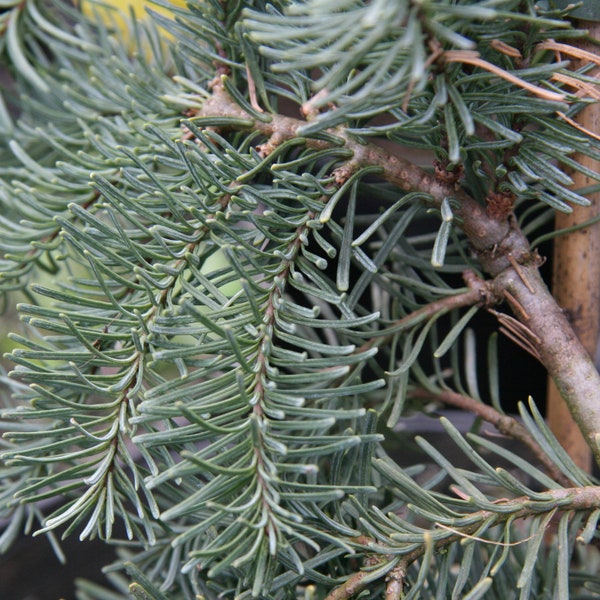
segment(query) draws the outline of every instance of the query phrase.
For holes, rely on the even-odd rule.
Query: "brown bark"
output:
[[[600,329],[600,222],[591,226],[557,237],[554,248],[553,293],[559,305],[564,309],[573,329],[589,354],[595,357]],[[549,424],[557,438],[573,459],[581,468],[589,472],[592,464],[591,453],[586,441],[554,383],[550,380],[547,401],[547,415]],[[559,213],[556,218],[556,229],[574,227],[600,214],[600,193],[595,193],[587,196],[593,202],[590,208],[575,207],[571,214]],[[600,104],[592,104],[585,108],[576,119],[579,125],[596,134],[600,134]],[[571,174],[575,189],[581,188],[598,183],[584,174],[575,172]],[[598,161],[586,156],[577,155],[573,158],[589,169],[599,170]],[[600,39],[600,23],[584,23],[584,28],[589,30],[591,38]],[[600,55],[598,47],[589,43],[581,45],[582,49]]]

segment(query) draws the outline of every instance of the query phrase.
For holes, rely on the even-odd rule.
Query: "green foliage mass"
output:
[[[481,270],[455,217],[454,197],[437,206],[426,189],[407,192],[380,179],[381,165],[361,165],[340,181],[339,169],[353,158],[343,133],[362,145],[374,137],[432,153],[449,175],[464,167],[463,188],[483,206],[490,194],[512,194],[519,223],[532,236],[560,210],[588,202],[561,167],[575,168],[600,179],[571,158],[574,151],[600,158],[597,141],[556,115],[575,116],[585,103],[554,75],[564,73],[582,83],[594,82],[586,65],[576,72],[539,43],[579,36],[560,13],[515,0],[404,0],[283,2],[195,0],[156,21],[173,35],[169,42],[151,22],[131,23],[132,50],[108,26],[83,16],[64,1],[3,2],[3,55],[12,79],[0,109],[0,283],[5,306],[17,305],[22,324],[13,335],[12,374],[2,378],[7,392],[0,485],[1,549],[6,550],[23,529],[53,534],[105,539],[121,545],[131,589],[113,565],[109,572],[119,594],[81,582],[80,598],[115,598],[128,593],[140,598],[323,598],[363,568],[364,597],[383,597],[387,574],[405,571],[404,598],[550,598],[591,597],[600,590],[600,580],[571,558],[576,546],[592,542],[600,509],[578,505],[555,478],[476,432],[464,438],[449,421],[443,427],[472,467],[458,468],[424,439],[417,442],[436,469],[399,465],[389,450],[396,424],[415,407],[410,390],[452,391],[500,406],[494,337],[489,344],[489,380],[477,382],[475,341],[466,328],[480,305],[448,310],[443,301],[467,292],[459,273]],[[596,485],[569,461],[533,405],[521,413],[528,430],[573,487]],[[313,115],[290,139],[276,140],[270,152],[257,124],[275,122],[279,113],[297,116],[301,107]],[[202,109],[217,89],[239,105],[241,114],[204,115]],[[493,71],[464,61],[476,51],[480,59],[536,87],[538,94]],[[556,523],[557,544],[543,543],[549,523]],[[450,51],[466,53],[444,63],[438,57]],[[511,469],[494,468],[499,456]]]

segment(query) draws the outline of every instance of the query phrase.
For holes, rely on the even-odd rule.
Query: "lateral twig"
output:
[[[341,585],[330,592],[324,600],[347,600],[355,596],[367,588],[367,587],[371,582],[370,571],[358,571],[353,574]],[[382,565],[391,559],[387,556],[381,556],[379,557],[374,557],[377,561],[377,563]]]
[[[395,321],[390,327],[394,332],[386,335],[374,336],[355,351],[361,352],[375,346],[379,346],[389,341],[396,332],[404,328],[408,329],[415,326],[419,323],[444,311],[449,311],[472,306],[479,304],[488,307],[497,302],[498,300],[492,287],[489,283],[481,279],[473,271],[465,271],[462,276],[469,288],[466,292],[445,297],[430,303]]]
[[[572,486],[573,482],[564,475],[547,455],[542,448],[522,424],[515,418],[500,412],[493,407],[468,396],[448,390],[443,390],[435,392],[422,388],[418,388],[409,393],[409,398],[424,400],[435,400],[447,405],[473,413],[495,427],[499,432],[520,442],[528,448],[550,476],[557,482],[566,487]]]

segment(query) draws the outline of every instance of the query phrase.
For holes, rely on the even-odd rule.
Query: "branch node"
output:
[[[274,131],[272,135],[268,139],[266,142],[257,146],[256,149],[259,154],[262,158],[266,158],[280,145],[285,141],[285,137],[279,131]]]
[[[469,290],[476,291],[479,293],[481,305],[487,308],[502,301],[495,292],[491,282],[484,280],[480,277],[471,269],[466,269],[462,275],[463,279]]]
[[[320,113],[319,108],[315,105],[320,102],[320,100],[328,95],[329,92],[325,87],[313,96],[306,102],[300,107],[300,111],[307,121],[311,121],[317,118]],[[330,108],[335,108],[334,104],[329,104]]]
[[[343,185],[358,169],[360,166],[359,162],[355,160],[349,160],[334,170],[332,174],[334,178],[336,186],[340,186]]]
[[[436,159],[433,164],[435,177],[439,181],[445,185],[451,186],[456,190],[458,190],[460,186],[460,181],[464,176],[465,170],[463,164],[454,165],[450,166],[450,164],[447,160],[441,161]]]
[[[504,191],[506,192],[490,192],[486,199],[487,207],[487,212],[490,218],[500,221],[506,220],[513,211],[514,203],[516,198],[513,193]]]
[[[385,600],[399,600],[403,597],[404,589],[404,582],[406,575],[406,566],[405,562],[401,560],[399,564],[391,570],[386,579],[386,589]]]

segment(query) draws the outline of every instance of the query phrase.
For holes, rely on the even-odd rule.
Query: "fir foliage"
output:
[[[589,60],[575,66],[568,41],[581,35],[562,14],[522,0],[404,0],[284,2],[193,0],[152,21],[131,21],[128,44],[107,25],[59,0],[4,2],[2,52],[13,82],[0,110],[3,152],[0,161],[0,285],[5,306],[17,305],[22,324],[13,334],[12,373],[3,379],[7,392],[0,485],[1,551],[25,531],[48,535],[60,553],[56,534],[105,539],[122,546],[122,561],[107,570],[117,592],[81,581],[79,598],[347,598],[351,597],[444,598],[588,598],[600,592],[600,577],[586,571],[585,551],[595,540],[600,498],[596,480],[579,470],[561,449],[533,403],[521,407],[520,438],[537,451],[540,464],[530,462],[476,431],[463,435],[446,419],[441,425],[470,466],[458,466],[423,438],[415,440],[427,458],[424,465],[400,466],[389,447],[404,416],[451,392],[503,415],[494,337],[490,340],[488,376],[478,382],[477,353],[469,325],[475,314],[502,299],[485,282],[480,253],[471,251],[461,195],[398,186],[381,162],[356,161],[356,148],[385,137],[395,148],[426,149],[436,158],[436,175],[503,219],[514,210],[514,220],[533,240],[555,211],[586,203],[588,190],[572,190],[569,168],[600,178],[573,158],[574,152],[600,159],[597,139],[573,122],[596,83]],[[511,316],[498,317],[510,330]]]

